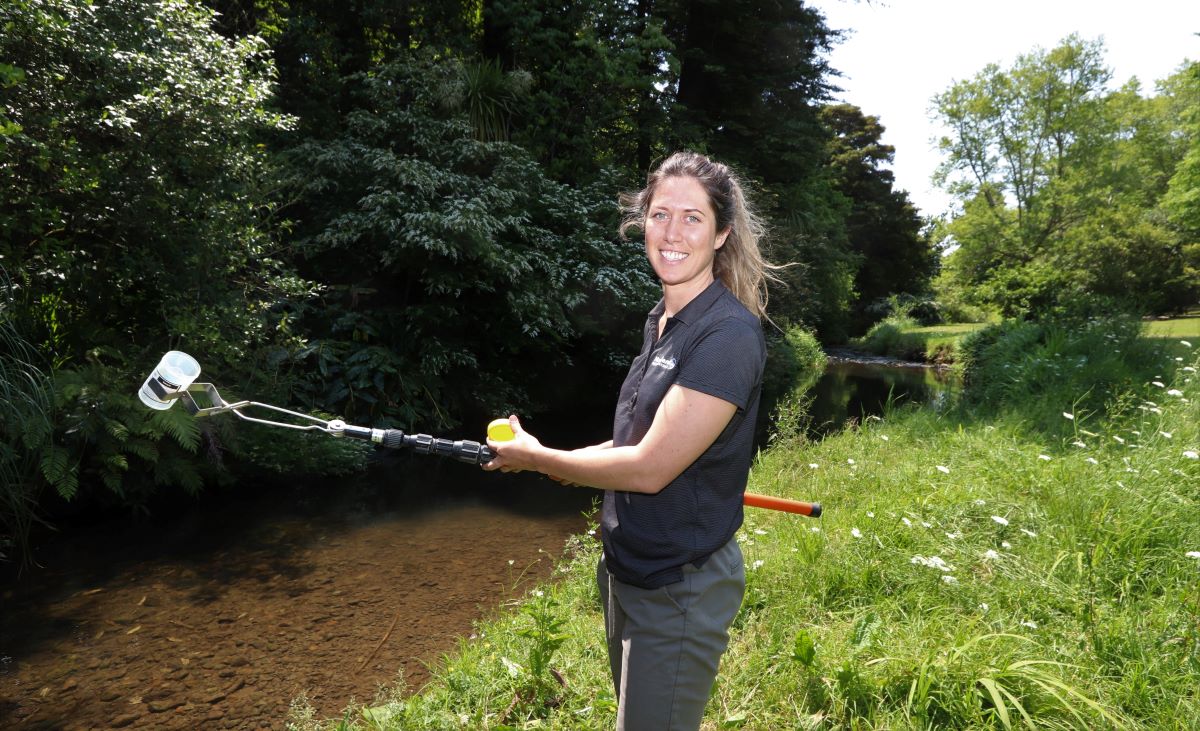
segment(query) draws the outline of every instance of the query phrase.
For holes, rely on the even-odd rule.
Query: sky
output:
[[[935,140],[943,131],[929,116],[933,96],[949,89],[955,82],[969,79],[991,62],[1009,68],[1019,56],[1039,48],[1049,50],[1073,32],[1088,40],[1103,39],[1106,65],[1113,71],[1113,89],[1137,76],[1144,96],[1153,95],[1155,82],[1172,74],[1187,60],[1200,60],[1200,0],[1002,0],[808,0],[809,5],[822,11],[830,29],[850,31],[829,56],[830,66],[844,75],[833,80],[842,90],[834,98],[860,107],[865,114],[877,116],[885,129],[882,141],[895,147],[895,187],[906,191],[923,216],[936,216],[950,209],[950,199],[931,184],[931,177],[940,159]]]

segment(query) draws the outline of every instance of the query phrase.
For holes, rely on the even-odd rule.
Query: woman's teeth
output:
[[[687,253],[675,251],[661,251],[662,256],[669,261],[680,261],[688,256]]]

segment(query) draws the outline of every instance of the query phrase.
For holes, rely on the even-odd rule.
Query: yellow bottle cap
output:
[[[507,418],[493,420],[487,427],[487,434],[488,438],[494,441],[510,441],[516,437]]]

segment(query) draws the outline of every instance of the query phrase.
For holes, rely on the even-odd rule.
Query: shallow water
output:
[[[882,416],[889,405],[913,404],[934,408],[942,408],[948,404],[959,387],[959,379],[947,368],[844,351],[832,351],[824,373],[811,390],[812,395],[810,437],[819,438],[840,429],[848,422],[859,422],[870,416]]]
[[[493,611],[534,579],[546,578],[567,537],[585,531],[591,491],[567,490],[539,477],[482,473],[477,468],[441,460],[412,457],[394,461],[361,479],[290,491],[239,486],[240,495],[200,501],[187,512],[165,520],[133,522],[125,520],[67,532],[45,543],[37,556],[42,568],[4,577],[0,626],[0,727],[39,729],[112,728],[147,729],[278,729],[284,726],[290,700],[303,693],[321,717],[337,717],[352,701],[364,702],[401,679],[413,691],[429,678],[429,665],[470,634],[475,621]]]

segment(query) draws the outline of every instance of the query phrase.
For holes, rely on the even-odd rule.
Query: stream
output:
[[[409,457],[378,466],[362,479],[292,490],[246,488],[166,520],[113,522],[46,539],[38,553],[40,566],[19,578],[6,574],[0,612],[0,729],[282,729],[290,701],[303,693],[322,718],[337,717],[353,702],[366,702],[399,681],[414,692],[430,677],[429,668],[472,632],[473,623],[548,575],[568,536],[586,531],[591,494],[562,489],[539,476],[484,474],[476,467],[425,457]]]

